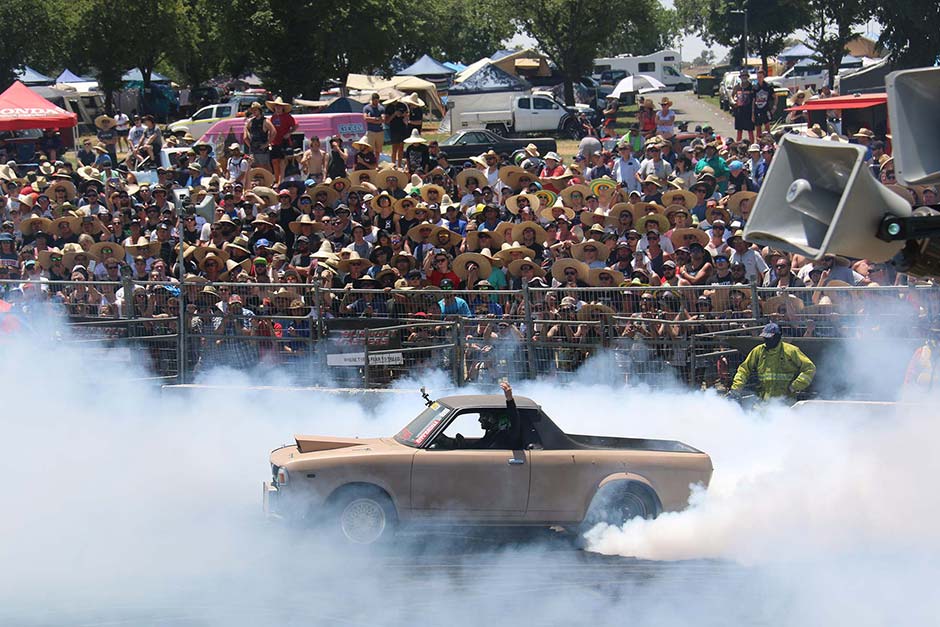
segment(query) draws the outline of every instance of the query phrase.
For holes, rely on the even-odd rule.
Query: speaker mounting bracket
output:
[[[909,217],[900,217],[892,215],[885,216],[879,226],[877,237],[884,241],[917,240],[940,237],[940,212],[930,215],[913,215]],[[931,208],[937,209],[936,205]]]

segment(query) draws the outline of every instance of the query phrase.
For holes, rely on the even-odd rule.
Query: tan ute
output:
[[[271,455],[272,480],[264,483],[264,510],[271,516],[328,524],[350,543],[369,544],[389,538],[399,524],[562,526],[576,529],[602,522],[618,524],[636,516],[652,517],[686,507],[693,484],[708,485],[713,468],[709,455],[677,441],[565,434],[533,400],[521,396],[509,401],[498,395],[447,396],[427,404],[423,411],[394,437],[369,439],[296,436],[295,444],[274,450]]]

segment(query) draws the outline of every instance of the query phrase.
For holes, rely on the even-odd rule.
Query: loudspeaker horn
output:
[[[885,79],[888,97],[888,115],[892,136],[892,143],[896,177],[908,185],[934,185],[940,183],[940,145],[935,132],[940,125],[940,109],[937,105],[940,100],[940,68],[921,68],[891,72]]]
[[[875,180],[864,160],[865,150],[862,146],[792,135],[783,136],[746,224],[744,236],[747,241],[800,254],[815,259],[831,254],[882,261],[892,258],[904,245],[904,241],[886,242],[875,237],[886,213],[901,217],[911,216],[912,210],[908,202]]]

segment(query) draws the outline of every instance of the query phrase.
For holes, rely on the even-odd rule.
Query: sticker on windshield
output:
[[[432,403],[430,406],[431,409],[436,410],[440,408],[440,407],[439,403],[435,401],[436,402],[432,402]]]
[[[438,418],[435,418],[420,432],[414,440],[416,446],[421,446],[423,443],[440,423],[442,419]]]

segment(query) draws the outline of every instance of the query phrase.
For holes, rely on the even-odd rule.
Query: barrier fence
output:
[[[697,388],[725,387],[766,321],[777,321],[788,340],[819,354],[832,351],[845,338],[878,338],[920,342],[940,307],[940,290],[933,286],[797,288],[781,289],[740,286],[584,288],[529,288],[518,290],[442,291],[438,289],[362,290],[328,288],[315,284],[193,283],[123,282],[43,281],[0,281],[0,298],[10,303],[8,331],[59,335],[62,341],[78,345],[93,358],[141,366],[155,379],[185,383],[220,365],[241,370],[278,367],[296,384],[383,387],[400,378],[437,370],[447,373],[457,385],[539,377],[568,380],[593,363],[592,378],[630,384],[678,381]],[[68,334],[51,321],[61,319],[70,327]]]

